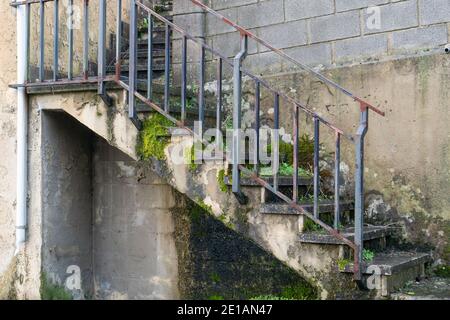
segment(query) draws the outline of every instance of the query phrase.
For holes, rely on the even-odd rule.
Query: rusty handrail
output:
[[[291,62],[297,66],[307,71],[321,80],[326,83],[332,86],[351,98],[360,103],[360,107],[366,107],[378,114],[384,117],[386,113],[367,102],[353,94],[335,82],[328,78],[317,72],[311,68],[303,64],[284,52],[283,50],[276,48],[268,43],[268,42],[260,38],[253,33],[241,26],[232,21],[211,8],[202,3],[198,0],[190,0],[193,4],[201,8],[215,16],[220,19],[225,23],[235,28],[242,36],[246,36],[250,38],[263,45],[280,56]]]

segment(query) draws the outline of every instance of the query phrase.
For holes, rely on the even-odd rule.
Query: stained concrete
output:
[[[42,263],[43,277],[56,284],[63,286],[69,275],[67,271],[70,266],[77,266],[81,272],[81,289],[73,292],[75,297],[84,298],[92,296],[93,292],[92,279],[93,272],[92,267],[92,206],[93,202],[92,193],[92,143],[93,135],[86,127],[82,126],[69,116],[63,113],[53,112],[43,112],[42,117],[42,133],[43,137],[42,154],[43,181],[42,186],[42,228],[43,234]]]

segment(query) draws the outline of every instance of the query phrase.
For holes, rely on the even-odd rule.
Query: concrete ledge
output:
[[[345,244],[340,240],[331,235],[320,232],[308,232],[300,235],[300,242],[304,243],[317,244],[340,245]],[[381,226],[374,227],[364,227],[364,241],[368,241],[372,240],[386,237],[390,235],[393,230],[392,228]],[[354,240],[354,228],[348,228],[341,232],[342,235],[350,240]]]
[[[289,206],[289,204],[263,204],[261,207],[261,214],[270,214],[291,215],[301,215],[301,213],[294,209]],[[329,213],[334,211],[334,203],[330,201],[319,202],[319,213]],[[341,201],[340,205],[341,209],[341,212],[351,210],[353,210],[354,206],[353,201]],[[306,204],[301,204],[302,207],[309,212],[312,212],[314,206],[311,202]]]
[[[393,252],[383,253],[376,254],[373,261],[362,266],[363,274],[373,274],[373,270],[367,270],[371,267],[375,266],[379,267],[381,271],[381,275],[387,275],[389,276],[403,271],[407,269],[422,265],[431,261],[431,257],[428,253],[406,252],[397,252]],[[343,272],[352,273],[353,269],[352,265],[348,265]]]

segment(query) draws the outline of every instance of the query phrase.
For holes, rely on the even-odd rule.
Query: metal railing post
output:
[[[58,80],[59,62],[59,0],[55,0],[54,3],[54,42],[53,55],[54,53],[53,60],[53,81],[57,81]]]
[[[233,85],[234,89],[233,120],[233,137],[232,158],[233,162],[232,179],[232,191],[240,201],[244,198],[240,186],[240,168],[241,140],[241,121],[242,87],[242,72],[241,68],[243,60],[246,58],[248,51],[248,39],[247,35],[241,34],[241,50],[235,57],[233,61]]]
[[[356,160],[355,185],[355,247],[356,245],[354,272],[355,280],[361,280],[362,276],[361,264],[362,260],[363,244],[363,225],[364,221],[363,217],[364,213],[364,140],[368,130],[368,106],[361,104],[360,124],[357,132],[355,136]]]
[[[106,71],[106,0],[100,0],[99,15],[99,23],[98,56],[98,77],[99,81],[98,94],[102,96],[105,92],[104,79]]]
[[[84,80],[88,80],[89,74],[89,0],[84,0],[83,3],[83,76]]]
[[[115,72],[116,80],[119,81],[121,77],[121,61],[122,39],[122,0],[117,0],[117,14],[116,35],[116,57]]]
[[[135,93],[136,75],[137,41],[137,11],[136,0],[130,0],[130,31],[129,64],[129,118],[134,120],[136,115],[135,110]]]

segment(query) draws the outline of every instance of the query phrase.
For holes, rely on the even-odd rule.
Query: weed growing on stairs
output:
[[[339,259],[337,262],[339,270],[339,271],[343,272],[347,266],[351,263],[351,261],[347,259]]]
[[[226,173],[224,169],[223,169],[219,171],[217,176],[217,180],[220,191],[225,193],[230,191],[228,187],[225,183],[224,178],[225,180]]]
[[[137,151],[140,157],[144,160],[149,160],[150,158],[154,158],[158,160],[164,160],[165,158],[164,150],[167,145],[170,141],[168,128],[174,125],[171,122],[163,116],[155,113],[148,118],[143,122],[143,128],[140,133],[138,138]]]
[[[41,277],[41,284],[40,291],[41,299],[44,300],[71,300],[73,299],[72,295],[68,292],[67,292],[65,288],[61,286],[53,284],[48,280],[46,274],[42,272]]]
[[[362,253],[363,257],[363,260],[367,262],[369,262],[373,261],[374,257],[375,257],[375,253],[371,250],[367,249],[364,249]]]

